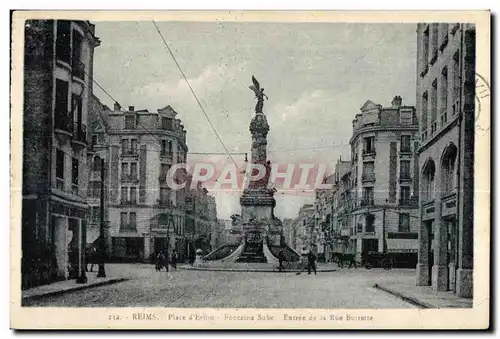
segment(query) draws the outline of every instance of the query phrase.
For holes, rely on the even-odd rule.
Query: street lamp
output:
[[[106,277],[105,267],[106,245],[104,228],[105,224],[104,217],[104,207],[105,187],[104,183],[105,177],[104,179],[105,173],[105,164],[104,160],[98,156],[96,156],[96,161],[100,161],[101,178],[100,183],[101,181],[100,198],[100,223],[99,250],[100,254],[99,257],[98,272],[97,277],[102,277],[102,278]]]

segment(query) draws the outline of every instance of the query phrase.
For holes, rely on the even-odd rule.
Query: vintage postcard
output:
[[[229,11],[127,11],[16,11],[12,19],[11,156],[11,328],[20,329],[487,329],[490,323],[490,11],[367,11],[363,12]]]

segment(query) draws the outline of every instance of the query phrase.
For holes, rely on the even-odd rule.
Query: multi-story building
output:
[[[53,282],[57,280],[79,277],[84,283],[83,255],[84,251],[87,207],[86,199],[87,173],[87,118],[88,102],[92,92],[93,49],[101,44],[94,33],[94,25],[86,21],[50,20],[28,20],[25,27],[24,98],[23,153],[22,256],[22,288]]]
[[[314,245],[318,260],[323,261],[331,257],[332,247],[332,241],[333,231],[332,227],[333,223],[333,208],[332,204],[333,194],[333,189],[317,189],[315,192],[315,198],[314,205],[315,209],[314,220],[314,227],[312,230],[311,238]],[[323,183],[333,185],[334,183],[334,175],[330,175],[324,179]]]
[[[290,218],[285,218],[283,221],[283,233],[285,241],[285,243],[289,244],[292,248],[296,248],[294,243],[295,239],[296,230],[294,227],[294,220]]]
[[[353,135],[350,140],[352,160],[352,165],[344,187],[353,186],[348,192],[354,204],[351,210],[353,234],[350,238],[354,245],[358,256],[369,251],[382,252],[418,252],[418,211],[417,207],[418,197],[418,122],[414,107],[402,105],[402,98],[396,95],[390,107],[383,107],[368,100],[361,108],[361,113],[357,114],[353,122]]]
[[[464,297],[472,297],[473,258],[474,154],[475,62],[475,25],[454,23],[424,23],[417,26],[418,41],[417,100],[416,105],[420,121],[421,144],[419,149],[420,189],[419,254],[417,269],[417,285],[431,285],[437,291],[451,290]]]
[[[108,214],[109,208],[109,196],[106,189],[110,184],[108,172],[104,171],[104,178],[101,177],[102,169],[106,170],[107,166],[102,167],[102,161],[106,165],[109,161],[109,141],[107,121],[107,113],[111,110],[92,94],[89,101],[88,118],[88,131],[90,138],[87,153],[88,180],[87,199],[88,206],[87,221],[87,229],[86,238],[87,246],[93,245],[99,248],[100,244],[98,242],[100,236],[101,218],[101,180],[104,180],[103,201],[103,219],[104,225],[107,256],[109,257],[111,253],[111,239],[108,226],[109,218]]]
[[[184,256],[186,247],[184,233],[185,211],[185,190],[172,189],[168,184],[169,179],[177,180],[177,178],[167,178],[171,166],[178,163],[185,163],[188,149],[186,143],[186,132],[180,120],[176,118],[177,114],[169,105],[152,113],[146,110],[136,110],[132,105],[125,111],[115,102],[114,110],[107,112],[108,160],[105,165],[109,178],[109,231],[111,239],[111,257],[121,260],[148,260],[155,253],[163,249],[171,250],[175,248],[180,256]]]
[[[353,188],[353,184],[350,178],[351,161],[344,161],[340,158],[335,165],[334,180],[334,185],[332,193],[332,248],[332,252],[345,253],[355,253],[355,248],[349,240],[352,234],[352,220],[351,216],[352,202],[351,189]],[[350,243],[352,247],[348,247]]]
[[[312,232],[311,230],[314,226],[314,213],[315,209],[313,204],[304,204],[300,209],[297,216],[294,220],[292,225],[292,229],[294,229],[294,237],[291,242],[287,243],[300,253],[307,251],[311,248],[311,236]]]

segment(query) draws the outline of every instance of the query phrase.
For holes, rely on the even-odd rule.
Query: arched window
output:
[[[446,196],[454,192],[456,179],[456,167],[457,147],[453,144],[449,144],[445,149],[443,153],[441,164],[441,192],[442,196]]]

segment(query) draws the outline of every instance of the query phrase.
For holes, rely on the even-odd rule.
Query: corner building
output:
[[[125,261],[138,261],[151,259],[153,254],[167,247],[170,252],[175,248],[181,257],[185,257],[186,240],[184,232],[186,191],[171,189],[167,183],[167,175],[172,165],[179,163],[185,163],[188,149],[186,143],[186,132],[180,120],[176,118],[177,114],[169,105],[155,112],[136,110],[132,105],[125,111],[116,103],[114,110],[107,113],[108,122],[109,158],[107,171],[109,175],[109,231],[111,239],[111,255],[114,260]]]
[[[86,229],[87,204],[86,200],[87,182],[87,116],[92,87],[93,60],[94,48],[101,44],[95,33],[95,26],[87,21],[49,20],[27,20],[25,26],[25,35],[23,133],[22,236],[22,287],[27,288],[60,280],[82,278]]]
[[[462,297],[472,297],[473,273],[474,149],[475,65],[475,25],[454,23],[424,23],[418,25],[417,111],[419,116],[421,141],[419,152],[420,198],[419,253],[417,269],[417,285],[431,285],[435,291],[453,291]]]
[[[371,251],[376,252],[415,253],[415,261],[418,248],[418,212],[417,208],[418,196],[418,162],[417,152],[418,146],[418,123],[414,106],[403,106],[401,96],[395,96],[390,107],[384,107],[369,100],[361,107],[361,113],[357,114],[353,122],[353,135],[350,140],[352,159],[351,170],[342,177],[341,181],[345,181],[351,207],[352,227],[348,248],[355,248],[358,257]]]

